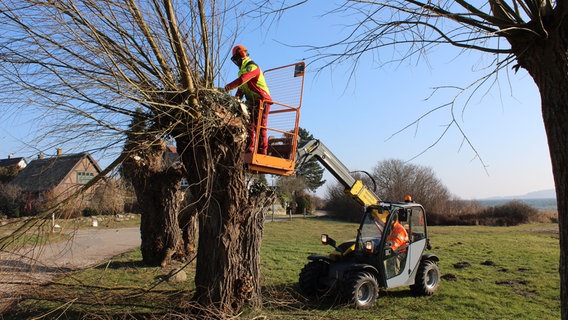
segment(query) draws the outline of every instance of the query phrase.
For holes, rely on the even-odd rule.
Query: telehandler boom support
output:
[[[314,157],[342,184],[345,189],[345,193],[350,195],[354,199],[362,206],[366,207],[379,204],[380,198],[371,190],[366,187],[363,182],[352,177],[349,170],[347,168],[320,140],[315,139],[308,141],[297,148],[296,165],[299,166]]]

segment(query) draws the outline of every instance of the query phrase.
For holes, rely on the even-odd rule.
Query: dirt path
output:
[[[14,252],[0,252],[0,314],[2,314],[13,299],[22,291],[48,282],[64,272],[80,269],[99,263],[119,254],[140,246],[140,234],[139,227],[133,228],[109,229],[97,229],[79,230],[74,232],[72,241],[45,245],[39,248],[32,248],[20,249]]]

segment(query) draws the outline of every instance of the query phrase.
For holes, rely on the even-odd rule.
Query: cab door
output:
[[[398,217],[400,222],[405,228],[408,234],[409,242],[405,250],[399,250],[396,254],[389,256],[385,254],[383,263],[387,288],[390,288],[410,285],[414,283],[414,275],[427,244],[424,210],[420,205],[415,206],[408,206],[397,210]],[[392,233],[392,227],[387,231]],[[395,223],[393,218],[392,223]]]

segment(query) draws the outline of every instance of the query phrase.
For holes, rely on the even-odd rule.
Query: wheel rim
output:
[[[436,286],[438,281],[438,273],[436,269],[431,269],[427,272],[426,276],[425,283],[428,288],[432,288]]]
[[[363,305],[368,303],[372,300],[373,294],[373,288],[371,284],[372,283],[366,283],[362,284],[357,292],[357,300],[359,303]]]

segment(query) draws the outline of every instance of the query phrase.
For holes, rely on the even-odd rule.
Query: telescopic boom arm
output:
[[[342,184],[345,189],[345,193],[349,195],[360,204],[365,207],[378,204],[381,200],[374,192],[366,187],[361,180],[357,180],[351,176],[350,172],[344,164],[319,140],[313,139],[298,147],[297,151],[296,164],[299,166],[314,157]]]

